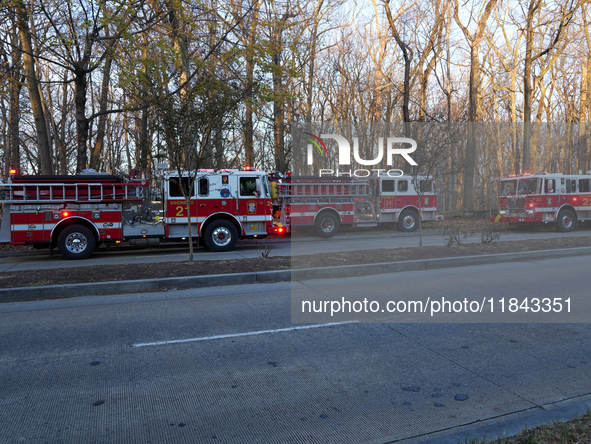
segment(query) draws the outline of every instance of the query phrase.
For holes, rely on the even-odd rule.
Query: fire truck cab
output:
[[[217,172],[204,170],[197,173],[192,191],[190,210],[192,233],[201,237],[208,248],[213,251],[227,251],[234,248],[238,238],[261,238],[267,236],[272,226],[271,206],[269,186],[267,175],[263,172],[251,170],[246,171],[230,170]],[[187,176],[179,176],[177,172],[168,172],[163,174],[160,180],[163,197],[166,225],[165,238],[186,238],[188,229],[188,216],[186,210],[186,202],[181,189],[182,183],[192,179]]]
[[[133,245],[150,246],[166,240],[187,239],[190,222],[192,236],[200,238],[211,251],[228,251],[234,248],[239,238],[263,237],[271,230],[272,222],[269,186],[265,172],[231,170],[178,173],[174,171],[159,170],[152,180],[94,173],[71,176],[39,176],[13,175],[6,184],[0,185],[0,201],[3,205],[3,215],[0,230],[0,242],[16,245],[33,245],[37,247],[49,247],[50,254],[55,247],[68,259],[83,259],[89,257],[101,243],[110,244],[125,241]],[[187,203],[181,187],[189,194],[189,214],[187,214]]]
[[[514,176],[500,179],[499,215],[491,219],[495,222],[504,222],[521,227],[533,227],[549,223],[553,223],[558,231],[567,232],[573,231],[579,222],[591,219],[591,175],[567,175],[556,173],[539,173],[530,175]]]

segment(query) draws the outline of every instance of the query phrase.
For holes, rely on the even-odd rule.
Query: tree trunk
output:
[[[315,18],[314,25],[312,31],[310,47],[309,64],[308,77],[307,81],[306,122],[311,124],[312,116],[313,89],[314,81],[313,83],[315,68],[315,64],[317,41],[317,32],[318,24],[316,16]],[[320,0],[317,5],[316,11],[319,11],[323,2],[324,1]]]
[[[56,154],[56,158],[55,171],[63,175],[67,174],[67,149],[65,141],[65,130],[67,115],[67,70],[64,70],[64,74],[62,86],[62,91],[61,116],[59,125],[57,125],[53,109],[55,109],[52,97],[51,92],[48,88],[47,101],[48,99],[48,120],[50,121],[53,134],[53,139],[55,144]]]
[[[449,145],[448,178],[447,195],[447,209],[451,211],[455,211],[457,206],[456,181],[456,156],[455,143],[451,141],[452,101],[451,68],[450,30],[451,26],[451,5],[448,5],[448,16],[446,22],[446,72],[447,82],[446,86],[447,118],[447,126]]]
[[[477,29],[472,37],[466,27],[462,25],[459,16],[459,8],[457,0],[455,0],[454,11],[455,20],[462,30],[467,39],[470,43],[471,49],[471,53],[470,57],[471,63],[469,87],[468,136],[463,178],[464,188],[463,208],[467,210],[473,209],[474,178],[476,167],[477,152],[476,133],[474,123],[478,121],[479,101],[480,71],[480,66],[478,54],[479,47],[487,21],[498,0],[489,0],[479,20]]]
[[[590,53],[588,57],[587,76],[587,110],[586,108],[587,116],[591,117],[591,100],[589,100],[589,95],[591,92],[591,79],[589,75],[591,71],[591,45],[588,46]],[[585,123],[587,138],[586,136],[587,142],[587,154],[591,153],[591,139],[590,135],[591,131],[591,127],[589,123]],[[591,166],[589,160],[587,157],[587,171]]]
[[[504,145],[502,142],[502,133],[500,127],[500,121],[497,110],[498,110],[498,98],[495,90],[493,90],[493,100],[496,124],[494,126],[495,130],[494,131],[495,149],[497,165],[499,177],[503,177],[504,175],[503,155],[502,148]]]
[[[245,152],[245,165],[252,167],[254,164],[254,135],[253,112],[253,102],[252,104],[254,90],[253,86],[254,74],[254,62],[253,57],[249,55],[246,62],[246,79],[247,87],[246,86],[245,109],[244,148]]]
[[[478,119],[478,99],[480,78],[479,73],[480,67],[478,55],[478,50],[480,39],[473,38],[471,52],[471,65],[469,85],[469,99],[468,122],[468,136],[466,153],[464,167],[464,175],[463,179],[464,185],[464,190],[463,209],[468,210],[473,209],[474,182],[474,178],[476,166],[477,150],[475,123]]]
[[[60,174],[65,175],[68,173],[67,167],[68,167],[67,155],[66,138],[66,134],[67,106],[68,101],[67,99],[68,93],[68,89],[67,80],[68,72],[64,69],[64,73],[62,89],[62,106],[61,113],[59,139],[58,152],[59,168]]]
[[[544,76],[555,62],[560,54],[558,51],[553,57],[546,61],[546,66],[543,67],[538,75],[532,79],[532,63],[539,58],[549,53],[556,45],[560,40],[564,30],[567,26],[576,10],[580,6],[579,2],[570,2],[568,6],[564,6],[561,13],[560,23],[557,28],[556,33],[551,42],[545,49],[534,55],[533,53],[534,41],[534,32],[533,23],[534,17],[541,6],[546,5],[540,0],[530,0],[525,28],[526,40],[526,47],[524,63],[524,86],[523,90],[524,98],[523,115],[524,129],[522,172],[529,173],[531,166],[531,154],[530,150],[531,138],[531,115],[533,95],[533,90],[537,81],[544,78]]]
[[[405,123],[405,137],[410,137],[410,125],[407,125],[410,121],[409,105],[410,101],[410,72],[413,55],[412,49],[404,42],[402,40],[396,28],[388,2],[386,0],[385,5],[386,13],[390,28],[395,39],[403,54],[405,70],[404,71],[403,98],[403,104],[402,108],[403,112],[403,120]]]
[[[129,173],[133,166],[131,158],[131,153],[129,147],[130,146],[129,139],[129,129],[127,113],[123,113],[123,125],[124,143],[125,151],[127,162],[127,169]],[[123,100],[125,102],[125,96]]]
[[[4,177],[8,177],[8,171],[10,167],[16,168],[20,173],[20,154],[19,131],[20,107],[20,94],[22,86],[20,76],[20,59],[21,57],[19,48],[13,48],[12,59],[13,70],[8,77],[9,83],[9,120],[8,133],[9,131],[8,144],[5,154],[5,166]]]
[[[284,135],[284,129],[285,125],[284,118],[284,100],[282,80],[281,60],[282,50],[282,29],[274,29],[273,44],[273,53],[272,57],[273,67],[273,90],[274,94],[273,103],[274,129],[275,168],[281,172],[285,172],[287,168],[285,156]]]
[[[421,76],[420,85],[420,96],[419,113],[419,117],[418,121],[422,122],[425,121],[427,101],[427,90],[429,77],[431,73],[435,66],[436,58],[437,57],[433,57],[429,62],[426,69],[422,72]]]
[[[530,169],[531,119],[532,91],[532,63],[534,39],[533,32],[533,18],[537,8],[537,0],[531,0],[529,5],[526,26],[526,47],[524,65],[524,88],[523,92],[524,96],[523,113],[524,130],[523,137],[522,158],[521,173],[529,173]]]
[[[90,168],[94,169],[98,171],[100,167],[100,157],[104,149],[104,142],[105,130],[107,119],[107,114],[101,114],[98,119],[97,132],[95,145],[91,153]],[[99,106],[99,111],[104,113],[107,109],[107,105],[109,88],[110,72],[113,59],[111,54],[108,52],[103,69],[103,75],[101,87],[101,92]]]
[[[245,121],[244,141],[245,157],[245,164],[250,167],[254,167],[254,125],[253,121],[254,107],[253,101],[254,91],[254,79],[255,57],[256,33],[258,21],[258,16],[259,10],[258,5],[258,1],[255,0],[254,9],[252,15],[248,37],[246,63],[246,80]]]
[[[89,122],[85,114],[87,81],[86,72],[85,70],[79,68],[74,71],[75,77],[75,99],[76,117],[77,139],[77,160],[76,173],[80,173],[87,168],[87,142],[88,138]]]
[[[591,54],[587,58],[583,58],[581,65],[582,73],[581,77],[580,98],[579,124],[578,145],[578,165],[577,169],[581,171],[585,175],[587,168],[587,140],[586,127],[587,105],[588,65],[591,60]]]
[[[52,174],[51,148],[44,110],[42,102],[42,97],[39,92],[39,84],[36,76],[31,35],[28,23],[29,19],[25,4],[22,0],[16,0],[15,4],[17,16],[17,24],[23,52],[24,70],[27,81],[27,86],[36,129],[39,155],[40,170],[42,174]]]
[[[147,171],[148,167],[148,159],[150,152],[150,146],[148,136],[148,127],[149,109],[147,105],[141,110],[141,117],[136,119],[136,128],[139,121],[139,136],[137,140],[135,168],[143,172]],[[143,71],[139,71],[139,76],[143,85],[145,86],[149,84],[148,79],[149,74],[148,71],[148,67],[146,66]],[[145,35],[142,44],[142,55],[146,60],[148,56],[147,51],[148,42]],[[128,168],[132,168],[130,164]]]
[[[517,78],[516,71],[512,71],[511,90],[510,96],[511,100],[511,142],[513,158],[512,171],[515,174],[519,173],[520,167],[520,156],[518,146],[517,112],[516,95],[516,90]]]

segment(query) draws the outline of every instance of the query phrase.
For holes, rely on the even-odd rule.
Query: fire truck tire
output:
[[[398,228],[400,231],[409,232],[415,231],[418,227],[418,214],[414,211],[410,209],[405,209],[407,210],[402,211],[399,217],[398,222]]]
[[[236,245],[238,238],[238,232],[235,226],[231,222],[224,220],[217,220],[210,223],[206,228],[203,239],[206,246],[209,250],[217,252],[228,251],[233,250]]]
[[[90,229],[82,225],[72,225],[63,229],[60,233],[57,239],[57,247],[62,256],[69,259],[86,259],[94,252],[96,244],[95,236]]]
[[[319,215],[316,219],[315,226],[315,231],[318,237],[327,238],[334,236],[338,232],[339,228],[339,222],[337,217],[333,214],[329,212],[324,212]]]
[[[557,231],[564,232],[570,232],[574,230],[576,226],[577,221],[575,216],[572,211],[567,209],[562,209],[559,214],[556,225]]]

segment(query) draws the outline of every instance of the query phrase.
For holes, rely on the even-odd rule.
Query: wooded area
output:
[[[447,192],[446,209],[486,209],[490,203],[490,179],[514,173],[541,171],[571,173],[591,169],[590,104],[588,100],[591,64],[591,34],[588,23],[591,6],[584,0],[549,1],[445,0],[318,0],[314,2],[282,0],[1,0],[0,53],[2,77],[0,139],[4,177],[11,166],[30,174],[73,174],[88,168],[108,172],[133,169],[149,173],[158,162],[171,162],[173,167],[240,168],[247,165],[267,170],[288,171],[294,149],[305,150],[291,145],[291,129],[300,122],[371,122],[465,124],[463,140],[450,141],[437,173]],[[484,143],[481,134],[489,133]]]

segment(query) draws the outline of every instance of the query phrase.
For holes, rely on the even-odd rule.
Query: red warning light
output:
[[[69,216],[69,212],[65,211],[66,212],[62,212],[62,216],[65,217]]]
[[[17,170],[13,168],[9,169],[9,174],[11,175],[15,175],[17,174]]]

